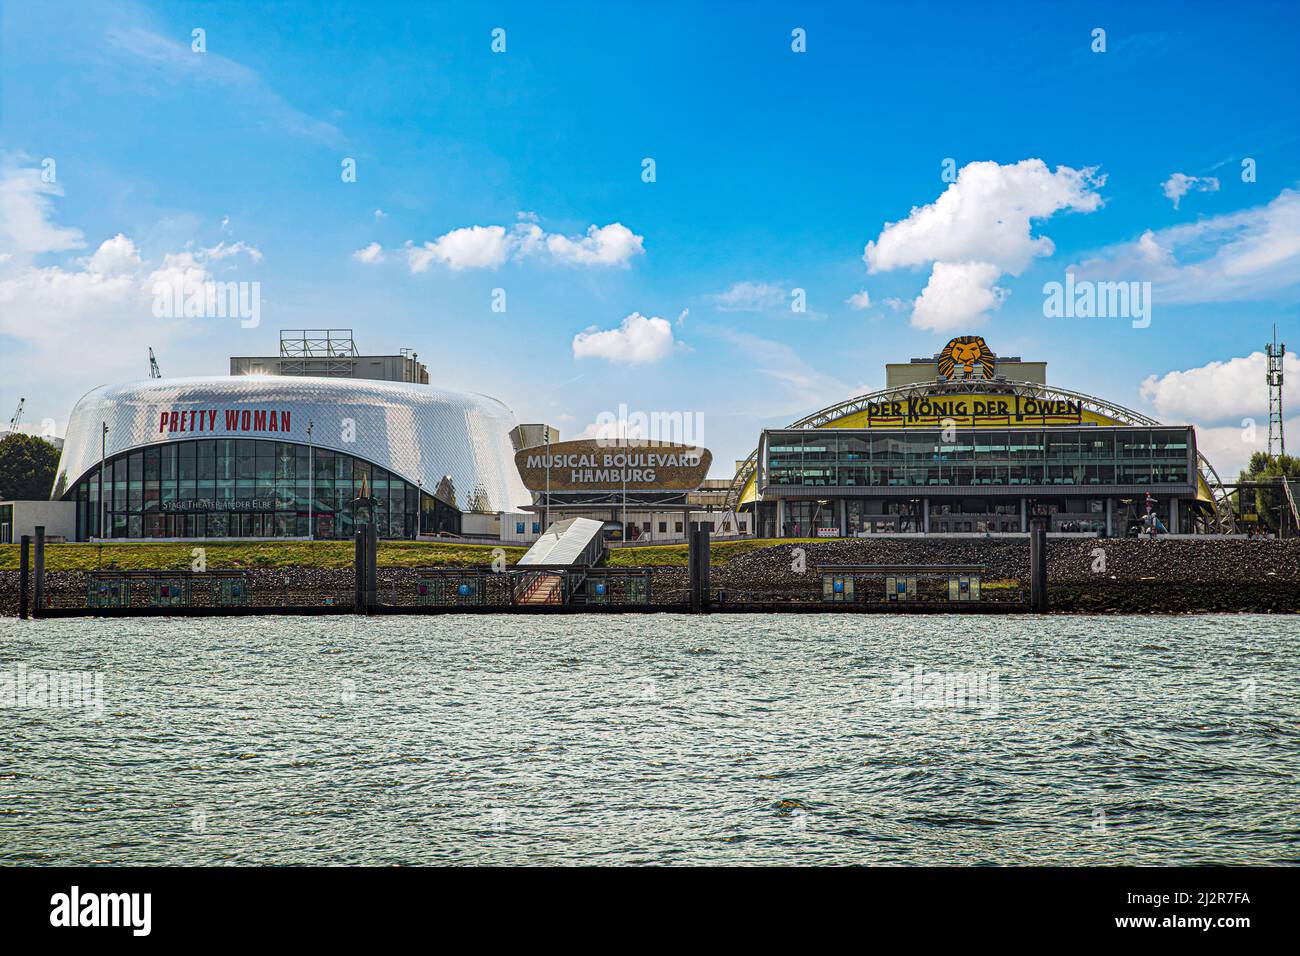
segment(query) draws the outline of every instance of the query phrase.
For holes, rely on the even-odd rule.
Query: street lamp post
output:
[[[308,522],[309,540],[314,540],[314,525],[313,521],[314,511],[314,448],[312,444],[313,421],[309,420],[307,431],[309,450],[309,489],[308,512]]]
[[[106,438],[109,431],[109,427],[106,422],[102,422],[101,443],[101,464],[99,480],[99,536],[102,540],[105,536],[106,504],[104,496],[104,485],[106,450]]]
[[[551,441],[550,436],[550,429],[548,425],[546,428],[546,473],[543,533],[549,529],[550,478],[551,463],[550,450]]]

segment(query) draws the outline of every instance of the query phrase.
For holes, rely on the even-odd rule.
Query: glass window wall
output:
[[[835,429],[795,430],[769,433],[767,471],[769,486],[834,487],[931,487],[1135,484],[1188,484],[1191,437],[1189,429],[1145,429],[1049,428],[1035,431],[967,430],[950,433],[926,430],[903,430],[893,433],[854,431],[837,434]]]
[[[387,471],[341,453],[282,442],[236,439],[178,441],[109,458],[103,469],[93,468],[66,496],[77,503],[77,539],[101,537],[101,525],[111,537],[137,538],[224,537],[288,537],[349,538],[353,533],[352,504],[365,480],[374,499],[378,533],[383,538],[413,538],[422,533],[459,533],[461,516],[457,509]],[[101,480],[106,507],[100,507]]]

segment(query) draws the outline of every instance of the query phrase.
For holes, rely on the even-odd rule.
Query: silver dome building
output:
[[[129,538],[278,537],[346,538],[352,534],[351,504],[364,487],[376,500],[380,535],[389,538],[414,538],[418,532],[461,532],[464,516],[511,511],[531,501],[515,466],[510,433],[516,424],[512,411],[494,398],[417,384],[356,379],[250,375],[146,380],[96,388],[82,398],[71,413],[52,498],[77,502],[77,541],[97,537]]]

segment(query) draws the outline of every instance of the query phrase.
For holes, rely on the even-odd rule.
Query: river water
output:
[[[1300,863],[1300,618],[1264,616],[1086,617],[648,615],[573,617],[479,616],[0,622],[0,862],[38,864],[562,864],[593,863],[1131,864]]]

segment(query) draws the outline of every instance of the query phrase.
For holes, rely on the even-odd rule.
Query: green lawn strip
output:
[[[354,548],[352,541],[323,542],[210,543],[148,543],[88,544],[51,544],[46,547],[46,568],[48,572],[102,570],[173,570],[190,568],[195,558],[194,548],[204,548],[207,567],[212,570],[299,567],[338,569],[352,567]],[[381,542],[377,562],[380,567],[471,566],[491,564],[494,549],[492,545],[410,542]],[[2,545],[0,549],[0,571],[19,570],[19,545]],[[507,562],[514,563],[527,549],[517,547],[504,547]]]
[[[688,566],[688,552],[686,543],[673,545],[615,548],[610,549],[609,565],[615,567],[658,566]],[[725,565],[731,560],[747,552],[788,544],[823,542],[827,539],[803,538],[791,539],[752,539],[724,542],[712,542],[710,550],[710,564],[716,566]]]
[[[272,542],[259,543],[166,543],[128,542],[108,544],[51,544],[46,547],[46,570],[51,572],[101,570],[174,570],[191,568],[195,548],[204,547],[207,567],[214,570],[295,567],[338,569],[352,567],[353,545],[352,541]],[[437,543],[394,541],[380,543],[378,559],[379,567],[474,566],[490,564],[496,546],[488,544]],[[688,558],[686,544],[611,549],[608,564],[613,567],[663,566],[687,566]],[[711,564],[721,566],[746,552],[787,544],[814,543],[821,539],[751,539],[711,544]],[[19,545],[0,545],[0,571],[16,571],[19,567]],[[508,563],[514,564],[525,552],[526,547],[503,547]]]

